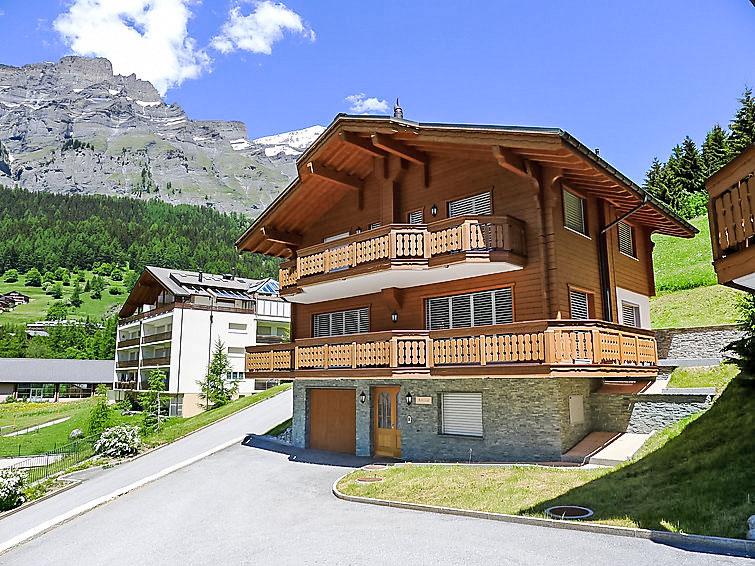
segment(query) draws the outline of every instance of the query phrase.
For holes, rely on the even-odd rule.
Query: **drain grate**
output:
[[[545,510],[546,515],[555,519],[564,519],[569,520],[590,518],[594,512],[589,508],[578,506],[554,506]]]

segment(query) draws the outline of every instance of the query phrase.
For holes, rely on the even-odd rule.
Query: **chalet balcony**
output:
[[[388,287],[403,288],[520,269],[526,264],[525,223],[509,216],[461,216],[426,224],[394,224],[366,231],[335,241],[300,249],[296,259],[281,264],[280,273],[281,294],[293,302],[310,303],[375,292]]]
[[[755,180],[751,177],[742,180],[720,192],[714,187],[710,195],[709,218],[713,248],[714,266],[720,283],[755,292]],[[747,167],[739,172],[743,177],[751,171],[753,167]]]
[[[247,347],[246,360],[247,378],[274,377],[283,378],[330,377],[469,376],[525,376],[542,377],[556,375],[591,377],[607,377],[654,378],[657,373],[657,353],[655,337],[650,331],[598,321],[546,320],[437,331],[415,330],[379,332],[323,338],[308,338],[285,344]]]

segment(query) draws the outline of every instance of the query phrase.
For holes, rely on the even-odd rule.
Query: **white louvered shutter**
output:
[[[570,290],[571,319],[589,319],[589,301],[588,294],[584,292],[575,290]]]
[[[442,393],[442,434],[450,434],[483,437],[482,415],[482,393]]]
[[[408,216],[408,220],[409,224],[423,224],[423,210],[416,210],[416,211],[410,212]]]
[[[622,324],[633,327],[640,327],[640,319],[639,306],[623,301],[622,302]]]
[[[492,214],[491,192],[486,192],[453,201],[448,203],[448,216],[453,217],[465,215],[488,215]]]
[[[586,234],[584,218],[584,202],[581,198],[566,190],[563,190],[564,221],[566,227],[583,234]]]
[[[636,257],[634,248],[633,229],[631,226],[623,222],[619,222],[618,227],[619,248],[620,252],[632,257]]]

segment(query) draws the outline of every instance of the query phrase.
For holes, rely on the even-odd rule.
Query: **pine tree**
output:
[[[74,288],[70,300],[71,305],[75,307],[75,308],[79,308],[82,304],[82,300],[80,294],[80,289],[77,280],[74,284]]]
[[[206,375],[204,379],[196,382],[200,385],[200,398],[206,402],[205,408],[208,410],[227,404],[237,392],[239,384],[235,381],[231,382],[227,380],[227,374],[232,370],[223,342],[218,339],[215,343],[211,361],[208,367]]]
[[[688,216],[686,206],[690,195],[685,189],[682,182],[681,167],[680,165],[683,158],[683,149],[678,145],[673,148],[672,153],[663,168],[661,179],[661,184],[664,188],[664,193],[660,197],[670,206],[675,210],[686,217]]]
[[[645,179],[643,184],[644,188],[656,196],[663,198],[661,195],[665,195],[665,187],[662,186],[663,170],[664,165],[659,161],[657,157],[654,157],[650,168],[645,175]]]
[[[160,393],[166,390],[166,385],[167,375],[161,370],[152,370],[148,377],[149,386],[148,390],[140,394],[139,401],[143,409],[143,427],[149,431],[159,428],[160,417],[164,409],[168,404],[168,399],[164,397],[161,400]]]
[[[692,194],[704,190],[704,166],[700,154],[696,145],[690,137],[686,136],[682,145],[682,153],[678,165],[678,173],[682,187],[687,193]]]
[[[730,143],[731,150],[733,155],[739,154],[751,145],[755,140],[755,99],[752,95],[752,89],[747,87],[739,101],[741,105],[730,125],[731,134]]]
[[[111,409],[108,403],[107,396],[107,387],[101,384],[96,387],[97,398],[94,406],[90,412],[87,425],[87,434],[99,436],[111,423]]]
[[[707,134],[704,142],[702,146],[702,156],[705,172],[705,177],[707,178],[714,174],[729,161],[730,157],[729,137],[726,131],[720,125],[716,124]]]

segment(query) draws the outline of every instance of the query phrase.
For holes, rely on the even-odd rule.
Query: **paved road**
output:
[[[292,415],[292,391],[288,390],[268,400],[243,410],[213,425],[130,462],[94,475],[76,487],[0,520],[0,545],[43,523],[68,512],[80,506],[205,452],[234,439],[239,439],[247,434],[262,434]],[[112,539],[113,532],[107,536]]]
[[[254,439],[248,446],[236,445],[176,472],[59,527],[1,556],[0,563],[11,565],[128,564],[235,565],[346,564],[479,565],[524,564],[701,565],[753,564],[748,560],[686,552],[649,541],[371,506],[337,500],[330,492],[332,482],[352,466],[364,463],[356,458],[333,461],[321,453],[283,449],[278,445]]]

